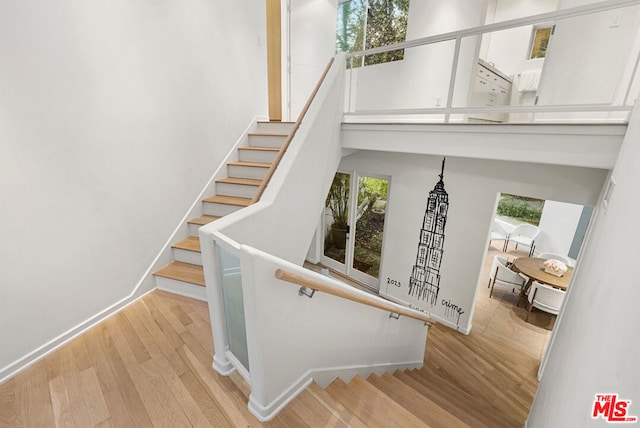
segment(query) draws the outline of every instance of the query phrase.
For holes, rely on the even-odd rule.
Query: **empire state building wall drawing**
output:
[[[420,233],[416,261],[413,267],[409,285],[409,290],[408,294],[416,298],[428,301],[431,306],[436,305],[440,287],[440,269],[443,253],[445,235],[444,235],[449,204],[449,198],[443,182],[445,160],[443,158],[440,179],[429,193],[425,215]]]

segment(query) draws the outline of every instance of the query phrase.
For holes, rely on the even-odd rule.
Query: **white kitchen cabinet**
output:
[[[479,60],[476,71],[470,104],[471,107],[482,107],[505,106],[510,104],[510,98],[512,86],[512,80],[489,64],[482,60]],[[508,113],[484,113],[482,114],[469,114],[469,122],[502,122],[508,119]]]

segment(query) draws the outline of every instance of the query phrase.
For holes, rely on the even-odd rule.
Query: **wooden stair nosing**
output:
[[[244,207],[251,205],[251,198],[247,198],[231,196],[221,195],[215,195],[204,199],[203,198],[203,202],[210,203],[215,203],[219,204],[232,205]]]
[[[172,248],[201,253],[199,238],[200,237],[190,236],[183,240],[176,243],[172,245]]]
[[[238,147],[238,150],[255,151],[259,151],[257,152],[263,151],[274,152],[278,152],[282,149],[277,147],[256,146],[241,146],[243,147]]]
[[[195,265],[177,261],[175,261],[154,272],[154,275],[166,278],[193,284],[201,286],[205,286],[204,273],[202,266]]]
[[[250,132],[246,135],[251,136],[255,136],[274,137],[287,137],[289,134],[289,132],[266,131],[265,131],[260,131],[256,132]]]
[[[200,225],[200,226],[208,224],[222,217],[218,216],[216,216],[206,215],[206,214],[199,217],[188,220],[188,224]]]
[[[263,180],[258,179],[254,179],[235,177],[227,177],[215,180],[217,183],[232,184],[252,186],[260,186]]]
[[[266,168],[270,168],[273,164],[269,162],[265,162],[243,161],[230,161],[226,163],[229,166],[240,166],[249,167]]]

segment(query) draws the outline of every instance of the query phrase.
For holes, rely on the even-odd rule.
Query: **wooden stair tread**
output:
[[[381,391],[394,399],[399,404],[424,422],[431,426],[452,427],[468,427],[468,425],[437,404],[425,396],[420,394],[415,390],[398,378],[393,376],[389,373],[385,373],[381,376],[377,376],[373,375],[368,378],[369,382]]]
[[[431,374],[428,379],[422,376],[421,370],[413,370],[415,371],[398,372],[393,375],[402,381],[449,412],[455,415],[460,420],[473,426],[479,424],[490,427],[504,427],[521,426],[518,422],[511,419],[507,414],[487,405],[466,392],[445,380],[435,375]]]
[[[290,134],[287,132],[267,131],[262,131],[258,132],[252,132],[248,133],[248,136],[259,136],[278,137],[286,137]]]
[[[242,146],[244,147],[239,147],[238,150],[257,151],[258,151],[279,152],[281,149],[277,147],[254,146],[253,146]]]
[[[372,384],[359,376],[355,376],[348,385],[362,396],[366,398],[369,403],[374,405],[374,412],[380,415],[383,421],[389,420],[394,421],[400,426],[404,427],[408,426],[417,427],[428,426],[414,415]]]
[[[307,389],[314,397],[319,402],[333,413],[337,418],[348,426],[354,428],[366,428],[366,425],[351,412],[347,409],[328,392],[320,387],[317,383],[313,382]]]
[[[326,389],[335,399],[341,403],[352,413],[368,426],[372,427],[405,426],[425,427],[426,425],[386,395],[357,375],[347,385],[341,379],[337,379],[329,385]]]
[[[226,178],[217,179],[215,183],[236,184],[243,185],[256,186],[260,186],[263,180],[255,179],[244,178],[234,177],[224,177]]]
[[[200,266],[182,262],[175,261],[155,272],[154,275],[166,278],[185,282],[201,286],[205,286],[204,272],[202,266]]]
[[[251,204],[251,198],[236,197],[232,196],[218,195],[214,195],[214,196],[204,199],[203,198],[203,202],[210,203],[214,203],[240,206],[245,207]]]
[[[368,406],[368,400],[366,400],[349,390],[346,384],[339,378],[338,378],[325,388],[325,391],[344,407],[348,413],[352,414],[364,423],[367,427],[372,426],[381,426],[380,422],[375,419],[370,410],[370,406]]]
[[[205,225],[210,223],[222,217],[217,216],[205,215],[204,215],[201,216],[187,221],[189,224],[202,225],[200,226]]]
[[[179,249],[201,253],[199,238],[194,236],[189,236],[189,237],[172,245],[172,248]]]
[[[242,161],[231,161],[226,163],[228,164],[226,165],[237,166],[254,167],[267,168],[271,167],[272,163],[268,162],[264,162]]]
[[[286,408],[281,414],[285,414],[289,411],[294,412],[301,419],[302,423],[295,425],[288,425],[292,426],[345,427],[350,426],[328,407],[324,406],[322,402],[318,401],[309,389],[305,389],[293,400],[288,404]]]

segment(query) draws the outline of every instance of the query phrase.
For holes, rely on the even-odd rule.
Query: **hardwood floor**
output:
[[[260,424],[247,410],[249,387],[239,375],[220,376],[211,368],[213,349],[207,303],[155,290],[143,298],[17,375],[0,386],[0,427],[140,427],[155,426],[178,427],[200,426],[204,427],[275,426],[279,427],[372,426],[418,426],[451,427],[463,426],[514,427],[523,425],[537,386],[536,375],[540,351],[529,352],[508,336],[498,339],[488,331],[491,316],[485,317],[486,324],[466,336],[439,325],[430,329],[424,367],[418,370],[353,379],[348,383],[337,380],[324,390],[314,383],[267,424]],[[503,299],[494,293],[496,305]]]

